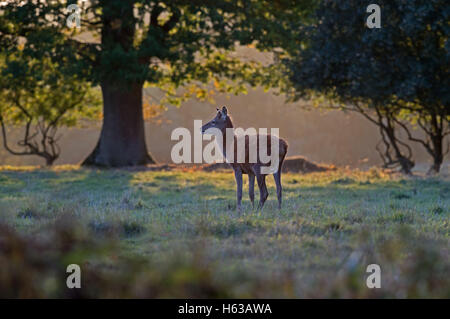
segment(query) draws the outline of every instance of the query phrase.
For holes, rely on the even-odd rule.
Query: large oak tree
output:
[[[154,162],[146,150],[142,109],[142,92],[144,85],[156,86],[167,92],[169,101],[179,101],[180,96],[187,97],[185,93],[180,94],[180,88],[185,85],[215,83],[217,88],[241,88],[246,83],[253,85],[266,84],[262,66],[254,61],[242,60],[230,54],[239,45],[253,45],[260,50],[268,50],[273,48],[295,46],[296,33],[303,16],[311,7],[312,0],[222,0],[218,1],[182,0],[159,1],[137,0],[95,0],[80,2],[80,29],[66,27],[66,21],[72,13],[66,10],[68,4],[73,2],[32,0],[28,1],[8,1],[0,10],[0,39],[3,51],[7,54],[8,49],[24,43],[24,52],[36,57],[45,56],[72,66],[71,72],[101,86],[103,97],[103,125],[97,146],[83,163],[104,166],[118,166],[139,165]],[[235,85],[229,86],[230,79]]]

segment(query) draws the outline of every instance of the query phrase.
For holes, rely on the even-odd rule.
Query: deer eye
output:
[[[216,121],[212,121],[212,124],[216,124]]]

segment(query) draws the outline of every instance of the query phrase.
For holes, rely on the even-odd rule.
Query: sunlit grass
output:
[[[114,258],[143,258],[164,268],[174,260],[193,262],[198,259],[207,264],[212,278],[230,280],[227,294],[232,296],[289,297],[378,296],[413,297],[450,296],[448,279],[439,277],[449,271],[450,199],[450,181],[443,178],[409,178],[398,175],[390,175],[375,169],[366,172],[346,170],[339,170],[326,173],[290,174],[283,175],[284,201],[282,211],[276,209],[275,185],[272,178],[268,177],[269,199],[263,212],[252,210],[244,192],[244,209],[240,214],[235,211],[235,186],[232,172],[221,173],[170,171],[166,172],[82,169],[74,165],[50,169],[21,169],[4,167],[0,172],[0,223],[8,225],[23,235],[40,237],[58,220],[70,216],[86,228],[93,239],[116,238],[119,248],[114,251]],[[377,291],[365,287],[365,267],[370,263],[379,263],[383,270],[383,288]],[[282,288],[262,290],[256,295],[253,284],[265,282],[281,284]],[[350,255],[358,256],[356,265],[348,266]],[[234,281],[237,273],[244,273],[248,277]],[[430,260],[434,260],[435,266],[427,266]],[[159,296],[171,294],[166,291]]]

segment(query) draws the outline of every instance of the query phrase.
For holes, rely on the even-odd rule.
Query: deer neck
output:
[[[234,150],[235,139],[234,128],[233,124],[229,118],[227,120],[227,124],[226,128],[221,130],[222,134],[222,138],[217,139],[219,146],[219,147],[222,151],[223,156],[227,159],[227,154],[231,154]]]

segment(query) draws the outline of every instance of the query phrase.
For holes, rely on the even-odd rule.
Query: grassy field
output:
[[[343,170],[324,173],[283,175],[284,207],[280,212],[276,208],[276,196],[273,178],[269,178],[269,198],[262,212],[252,210],[245,195],[241,215],[235,211],[235,185],[232,173],[175,171],[164,172],[121,170],[93,170],[74,167],[58,167],[54,169],[2,169],[0,173],[0,296],[17,297],[346,297],[450,297],[449,235],[450,231],[450,181],[446,178],[410,178],[387,174],[375,169],[366,172]],[[65,289],[66,264],[78,263],[82,270],[82,289]],[[373,263],[381,266],[381,289],[369,289],[366,285],[366,266]]]

